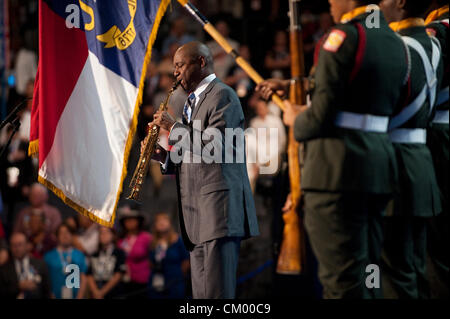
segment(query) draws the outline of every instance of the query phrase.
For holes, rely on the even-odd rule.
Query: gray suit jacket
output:
[[[193,246],[211,240],[229,236],[247,238],[259,234],[254,202],[246,169],[245,148],[239,148],[238,145],[244,146],[243,135],[241,144],[235,142],[226,144],[224,134],[227,128],[244,130],[244,117],[240,102],[234,91],[216,78],[208,86],[203,93],[199,95],[199,100],[192,113],[192,121],[188,124],[176,123],[169,137],[169,144],[173,146],[171,154],[183,157],[182,162],[176,164],[172,155],[166,168],[162,170],[163,174],[176,174],[179,202],[180,221],[182,236],[187,248],[192,250]],[[223,161],[210,163],[198,157],[201,151],[192,146],[195,137],[205,154],[204,145],[213,146],[211,140],[199,140],[206,129],[214,128],[223,135],[214,140],[223,147],[216,154],[209,152]],[[225,163],[225,151],[234,155],[232,163]],[[241,162],[235,161],[241,155]],[[189,148],[192,152],[186,150],[182,145]]]

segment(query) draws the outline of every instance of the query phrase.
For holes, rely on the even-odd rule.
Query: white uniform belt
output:
[[[437,110],[435,116],[433,120],[433,123],[440,124],[449,124],[449,110],[441,110],[443,111]]]
[[[392,142],[395,143],[416,143],[425,144],[426,142],[426,129],[406,129],[400,128],[402,129],[396,129],[390,132],[389,131],[389,136]]]
[[[338,112],[335,121],[335,125],[338,127],[350,129],[358,130],[366,132],[371,132],[386,133],[388,128],[389,121],[389,117],[385,116],[380,116],[368,114],[361,114],[349,112]]]

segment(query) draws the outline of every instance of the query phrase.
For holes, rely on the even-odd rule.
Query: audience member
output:
[[[98,250],[99,240],[99,225],[90,220],[88,217],[78,214],[78,232],[74,237],[73,246],[82,252],[87,256],[90,256]]]
[[[286,32],[282,30],[278,30],[275,34],[272,48],[268,52],[266,55],[264,65],[269,72],[271,78],[278,78],[282,79],[290,77],[290,64],[291,62],[288,44],[288,38]]]
[[[47,265],[50,274],[52,294],[54,298],[61,299],[80,299],[84,298],[86,287],[86,281],[85,274],[87,269],[85,257],[82,252],[73,247],[73,236],[72,229],[70,227],[63,223],[56,229],[57,247],[45,254],[44,259]],[[67,267],[69,265],[74,265],[78,266],[79,274],[79,278],[75,278],[74,280],[79,280],[79,288],[72,286],[73,282],[72,280],[68,280],[68,275],[72,274],[76,275],[76,272]]]
[[[240,99],[247,97],[248,93],[252,91],[253,84],[246,72],[235,63],[230,69],[228,74],[224,81],[224,83],[235,89],[238,96]],[[246,61],[250,61],[251,56],[249,47],[246,45],[241,45],[239,49],[239,53],[241,57],[245,59]]]
[[[29,256],[28,251],[28,245],[26,237],[24,233],[14,232],[10,238],[11,260],[0,267],[0,298],[15,299],[37,299],[50,298],[50,285],[47,268],[43,261]]]
[[[16,86],[16,91],[21,95],[26,96],[26,91],[27,85],[30,80],[34,80],[37,70],[37,56],[35,52],[23,46],[18,52],[16,58],[15,68]]]
[[[179,46],[184,44],[196,40],[192,35],[186,34],[186,29],[185,22],[183,17],[178,17],[171,23],[170,33],[165,39],[162,46],[162,54],[165,55],[169,53],[170,47],[174,42]]]
[[[247,167],[251,187],[254,192],[259,175],[260,166],[276,165],[273,163],[277,163],[276,170],[273,174],[263,176],[268,178],[267,183],[277,173],[280,167],[282,160],[281,156],[285,152],[286,146],[286,130],[280,117],[275,116],[269,113],[267,102],[261,99],[258,99],[255,104],[255,109],[257,116],[250,121],[250,126],[253,130],[248,132],[247,141],[248,152],[254,152],[247,157],[250,159],[254,159],[253,161],[247,160]],[[275,129],[275,134],[271,134],[271,129]]]
[[[115,232],[112,228],[102,227],[99,230],[99,244],[98,251],[91,256],[87,273],[87,281],[93,298],[98,299],[108,299],[118,297],[122,292],[122,287],[121,283],[123,275],[126,271],[125,256],[124,252],[116,247],[116,239]]]
[[[35,183],[31,187],[29,198],[30,206],[26,207],[20,211],[15,221],[14,228],[14,232],[22,232],[29,236],[31,235],[30,224],[29,226],[30,217],[33,213],[36,214],[43,213],[45,217],[46,223],[45,228],[47,233],[54,233],[56,229],[61,223],[61,215],[58,209],[48,204],[47,205],[48,197],[48,192],[46,188],[42,185]]]
[[[9,256],[8,247],[5,239],[4,238],[0,238],[0,266],[4,265],[9,260]]]
[[[6,207],[6,225],[7,231],[11,231],[14,215],[20,207],[20,204],[25,202],[29,196],[30,185],[32,184],[35,179],[33,168],[32,159],[27,156],[28,148],[28,143],[20,139],[19,135],[15,134],[8,148],[0,159],[0,187]],[[11,125],[7,125],[5,130],[2,130],[2,135],[0,141],[0,150],[4,147],[13,129]]]
[[[127,271],[124,277],[125,284],[124,289],[128,298],[144,298],[147,294],[147,286],[150,275],[149,247],[152,241],[152,236],[147,232],[143,230],[144,222],[144,217],[136,210],[132,209],[128,204],[119,208],[119,214],[120,222],[124,232],[124,236],[119,240],[118,247],[125,251],[126,259]]]
[[[224,50],[216,41],[212,40],[213,41],[206,42],[211,51],[213,57],[214,65],[214,71],[217,77],[222,80],[225,80],[228,74],[230,69],[235,63],[233,57],[226,53]],[[217,31],[228,41],[232,48],[238,51],[239,49],[239,43],[229,37],[229,32],[230,34],[228,23],[224,20],[218,20],[215,24]]]
[[[165,213],[160,213],[155,216],[152,231],[154,238],[152,245],[152,249],[150,253],[150,258],[152,266],[152,272],[149,283],[149,292],[150,298],[170,298],[181,299],[186,297],[185,282],[189,267],[189,254],[184,246],[181,238],[175,231],[172,225],[169,215]]]
[[[56,247],[56,239],[53,233],[47,233],[45,230],[45,215],[41,213],[32,213],[30,217],[29,223],[30,231],[31,233],[29,237],[30,249],[30,254],[35,258],[41,259],[48,252]]]
[[[65,218],[64,222],[70,229],[71,227],[72,233],[77,234],[79,229],[79,225],[77,215],[73,216],[70,216],[66,218]]]

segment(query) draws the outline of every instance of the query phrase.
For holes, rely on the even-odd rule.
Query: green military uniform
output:
[[[397,167],[394,149],[387,133],[388,121],[400,99],[401,92],[404,86],[408,68],[405,59],[404,45],[400,38],[392,31],[379,10],[379,28],[368,28],[366,21],[369,15],[363,6],[343,16],[343,22],[333,29],[321,49],[315,75],[315,87],[310,108],[295,119],[294,132],[297,141],[306,141],[306,153],[302,183],[304,194],[305,225],[315,254],[319,263],[319,276],[324,289],[324,298],[378,298],[381,289],[366,287],[366,267],[371,264],[379,264],[382,240],[382,214],[394,190],[397,178]]]
[[[406,101],[396,113],[390,124],[390,134],[396,153],[399,170],[399,180],[392,204],[385,219],[385,228],[384,249],[382,267],[383,273],[395,292],[391,295],[386,293],[384,297],[411,298],[427,298],[429,294],[426,273],[426,227],[427,217],[437,216],[441,211],[440,197],[431,154],[426,144],[426,131],[434,113],[434,104],[432,95],[436,93],[437,85],[428,89],[427,83],[442,79],[443,69],[440,46],[437,40],[433,43],[426,32],[424,20],[419,18],[410,18],[391,24],[391,27],[401,35],[407,41],[412,39],[415,45],[422,48],[425,56],[422,57],[414,47],[410,48],[411,71],[407,93]],[[429,68],[430,80],[427,79],[423,59]]]
[[[429,224],[428,239],[428,248],[429,254],[438,272],[439,281],[443,283],[446,287],[437,294],[441,297],[449,297],[449,268],[450,264],[449,255],[450,232],[449,221],[449,138],[449,95],[448,91],[449,85],[449,62],[448,58],[449,16],[449,6],[447,5],[433,12],[432,12],[427,20],[427,30],[438,39],[441,45],[445,71],[443,80],[440,89],[438,103],[436,107],[437,113],[431,127],[428,131],[427,143],[432,154],[434,165],[439,186],[441,191],[442,209],[442,214],[431,219]]]

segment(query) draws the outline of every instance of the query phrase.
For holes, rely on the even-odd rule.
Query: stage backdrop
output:
[[[166,10],[169,0],[40,0],[39,13],[39,66],[35,86],[30,137],[29,154],[39,153],[39,182],[45,185],[71,207],[100,224],[110,226],[114,224],[115,213],[126,172],[127,161],[136,128],[138,112],[142,97],[143,81],[160,21]]]

